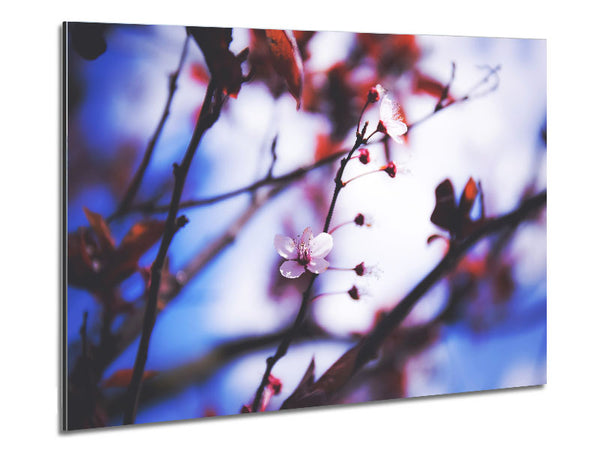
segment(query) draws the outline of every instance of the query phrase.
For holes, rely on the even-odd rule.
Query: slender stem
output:
[[[170,244],[175,234],[186,222],[177,217],[180,201],[188,171],[196,151],[205,132],[216,122],[225,99],[221,93],[217,93],[217,85],[212,79],[208,86],[200,113],[189,144],[181,165],[174,165],[174,172],[175,182],[169,211],[165,226],[165,230],[157,256],[151,267],[151,278],[146,309],[144,315],[144,323],[134,367],[131,381],[128,388],[124,419],[124,424],[134,424],[137,411],[137,406],[141,389],[143,375],[147,359],[149,344],[156,317],[158,294],[161,278],[162,270]]]
[[[201,199],[184,201],[180,205],[180,209],[184,209],[210,205],[232,198],[245,193],[252,193],[264,186],[289,182],[299,179],[307,173],[313,170],[331,163],[335,161],[347,153],[347,150],[342,150],[332,154],[327,157],[320,160],[309,166],[299,168],[278,177],[265,177],[246,186],[218,195]],[[139,204],[131,209],[134,210],[149,213],[159,213],[168,211],[169,205],[162,205],[156,206],[152,203]]]
[[[501,67],[497,66],[493,68],[490,68],[488,74],[474,85],[473,85],[466,95],[455,100],[450,101],[444,105],[437,104],[433,111],[420,119],[408,125],[408,133],[413,128],[425,122],[439,112],[444,110],[452,106],[465,102],[470,99],[484,95],[496,89],[497,84],[493,86],[486,92],[475,95],[476,90],[487,83],[489,81],[490,77],[497,74]]]
[[[380,172],[381,172],[384,170],[380,168],[381,169],[377,169],[366,172],[355,176],[351,178],[344,182],[343,181],[343,186],[345,186],[351,182],[362,177]]]
[[[367,136],[364,140],[364,142],[367,143],[368,143],[368,142],[373,136],[379,132],[379,129],[374,130],[369,136]]]
[[[350,220],[350,221],[343,222],[335,226],[330,229],[329,234],[331,234],[342,227],[347,225],[354,224],[355,224],[355,222],[354,220]]]
[[[367,97],[367,100],[364,105],[362,109],[360,114],[359,119],[357,122],[356,134],[359,135],[360,133],[360,125],[362,121],[362,118],[369,104],[371,103]]]
[[[110,222],[126,213],[129,209],[141,185],[142,180],[144,176],[159,138],[165,125],[170,112],[171,105],[177,86],[177,82],[183,66],[186,57],[189,40],[189,35],[186,36],[177,69],[169,77],[169,88],[167,100],[160,120],[147,146],[141,163],[137,170],[116,211],[106,220]]]
[[[307,314],[312,299],[310,294],[315,281],[318,275],[311,273],[309,283],[302,296],[302,301],[294,322],[292,326],[285,335],[276,350],[275,354],[267,358],[266,363],[266,368],[259,386],[256,391],[252,405],[252,411],[258,411],[262,402],[263,393],[269,381],[269,377],[275,364],[285,355],[292,341],[297,334]],[[363,141],[366,129],[365,125],[361,133],[357,133],[356,142],[345,158],[341,160],[339,169],[334,180],[335,186],[333,195],[324,225],[323,232],[328,232],[336,203],[341,190],[344,186],[341,179],[345,168],[353,154],[359,147]]]

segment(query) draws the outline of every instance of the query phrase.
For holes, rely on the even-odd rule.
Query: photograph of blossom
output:
[[[529,39],[113,24],[68,22],[64,24],[64,206],[63,429],[71,430],[202,418],[546,384],[546,41]]]

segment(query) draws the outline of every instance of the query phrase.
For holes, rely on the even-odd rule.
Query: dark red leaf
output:
[[[219,85],[223,87],[225,93],[230,96],[235,98],[239,92],[243,78],[242,74],[241,63],[229,49],[229,46],[232,40],[232,28],[187,27],[187,32],[191,35],[202,51],[211,75]]]
[[[474,179],[470,177],[464,189],[459,203],[458,210],[460,215],[464,218],[469,216],[474,203],[478,194],[478,189]]]
[[[145,254],[163,235],[165,226],[165,222],[156,220],[147,220],[136,224],[132,227],[114,253],[106,270],[105,275],[106,282],[110,285],[116,284],[133,274],[138,268],[138,262],[141,256]]]
[[[287,409],[312,406],[319,406],[327,404],[331,402],[336,392],[347,383],[354,374],[356,366],[356,359],[362,347],[361,345],[356,345],[345,353],[325,372],[321,378],[314,383],[308,386],[299,393],[297,397],[293,395],[286,400],[282,406],[282,409]],[[298,387],[295,392],[298,391]]]
[[[98,240],[100,245],[100,249],[104,252],[110,251],[115,249],[115,243],[108,226],[100,214],[95,213],[84,207],[84,212],[88,221]]]
[[[315,379],[314,371],[315,369],[315,362],[313,357],[310,363],[301,380],[296,388],[292,394],[286,399],[282,405],[281,409],[289,409],[297,406],[293,406],[298,403],[301,398],[305,397],[314,383]]]
[[[280,30],[265,30],[273,67],[278,74],[285,79],[289,91],[297,102],[297,109],[301,107],[301,102],[303,83],[303,65],[302,60],[295,37],[291,32]]]
[[[448,178],[438,185],[435,191],[436,201],[435,208],[430,219],[432,223],[448,231],[453,232],[456,228],[456,215],[457,209],[454,190],[452,183]]]

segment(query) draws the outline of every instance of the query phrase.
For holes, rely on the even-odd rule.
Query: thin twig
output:
[[[286,354],[289,347],[302,325],[306,317],[311,299],[311,291],[318,274],[311,274],[308,285],[302,295],[302,299],[300,307],[292,326],[285,334],[282,340],[273,355],[267,358],[265,371],[255,394],[252,406],[252,411],[259,411],[259,407],[261,403],[264,391],[269,382],[269,378],[273,368],[278,361]],[[357,133],[356,139],[354,145],[345,158],[341,160],[339,169],[334,180],[335,184],[334,191],[324,225],[323,232],[328,232],[335,207],[339,195],[344,185],[342,178],[345,168],[355,151],[363,144],[366,131],[366,123],[361,133]]]
[[[144,323],[131,381],[128,389],[126,407],[124,415],[124,424],[130,424],[134,423],[137,411],[137,406],[141,388],[143,375],[146,363],[150,339],[156,318],[158,295],[162,272],[168,249],[175,234],[188,220],[183,217],[177,217],[180,202],[187,175],[196,151],[205,132],[216,122],[226,98],[218,88],[215,81],[211,80],[207,88],[203,104],[190,141],[181,165],[174,164],[174,171],[175,183],[168,215],[165,224],[165,230],[157,256],[151,268],[151,278],[147,303],[144,318]]]
[[[160,120],[146,148],[142,161],[139,166],[115,213],[108,217],[107,221],[111,221],[125,214],[129,209],[139,189],[157,143],[170,113],[170,108],[177,86],[177,82],[183,66],[186,57],[189,40],[189,35],[186,36],[177,69],[169,75],[169,87],[167,100]]]
[[[278,136],[276,135],[273,140],[270,148],[271,156],[271,161],[266,177],[266,179],[271,180],[273,179],[273,172],[275,164],[277,160],[277,156],[276,149]]]
[[[268,185],[289,182],[293,181],[318,168],[331,163],[335,161],[347,153],[347,150],[342,150],[318,161],[311,165],[296,169],[286,174],[276,177],[270,177],[266,176],[261,179],[246,186],[221,194],[209,197],[181,202],[181,209],[211,205],[237,196],[246,193],[251,193],[263,186]],[[492,76],[496,76],[501,66],[497,66],[493,68],[489,68],[489,73],[472,87],[467,94],[460,98],[435,107],[431,112],[420,119],[408,125],[408,131],[417,126],[427,121],[437,114],[453,105],[459,104],[473,98],[489,93],[497,88],[497,83],[483,93],[477,93],[475,96],[475,91],[487,83]],[[132,211],[137,211],[147,213],[162,213],[168,211],[168,205],[162,205],[156,206],[153,201],[140,204],[131,208]],[[371,137],[377,133],[377,129],[365,140],[369,141]],[[453,69],[450,84],[454,78],[454,70]]]
[[[499,80],[486,91],[477,93],[476,91],[482,86],[489,82],[490,78],[493,76],[497,77],[497,73],[501,70],[501,66],[499,65],[493,68],[489,67],[487,75],[474,85],[471,88],[465,95],[457,99],[450,101],[444,105],[437,104],[433,111],[420,119],[408,125],[408,133],[415,127],[425,122],[438,113],[452,106],[465,102],[470,99],[486,95],[495,90],[498,86]],[[454,77],[454,69],[451,79],[452,81]]]
[[[191,200],[181,202],[180,209],[185,209],[195,207],[205,206],[217,203],[221,201],[229,199],[245,193],[251,193],[259,189],[264,186],[289,182],[293,181],[303,176],[310,171],[331,163],[335,161],[347,153],[348,150],[341,150],[330,155],[308,166],[299,168],[281,176],[273,177],[265,177],[246,186],[236,189],[232,191],[201,199]],[[148,213],[162,213],[168,211],[168,205],[163,205],[155,206],[153,202],[148,202],[133,207],[132,210]]]

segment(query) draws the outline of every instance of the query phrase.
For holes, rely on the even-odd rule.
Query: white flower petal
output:
[[[286,259],[297,259],[298,255],[296,246],[292,238],[279,234],[277,234],[274,239],[274,246],[279,255]]]
[[[301,243],[307,245],[308,245],[310,241],[313,237],[313,233],[311,227],[306,227],[301,237]]]
[[[408,131],[408,127],[405,123],[401,121],[397,121],[385,126],[387,130],[389,136],[396,142],[401,144],[404,143],[402,136]]]
[[[318,274],[322,273],[327,270],[329,266],[329,262],[327,261],[323,258],[313,258],[307,266],[307,269],[312,272],[316,274]]]
[[[310,246],[310,252],[311,258],[323,258],[329,254],[332,249],[333,245],[333,239],[331,235],[327,233],[323,232],[312,239]]]
[[[402,144],[401,136],[409,130],[400,111],[400,105],[391,99],[389,96],[385,95],[381,102],[380,109],[380,119],[386,129],[388,135],[395,141]]]
[[[305,268],[296,261],[285,261],[280,267],[280,271],[281,275],[287,278],[297,278],[301,276],[305,272]]]

